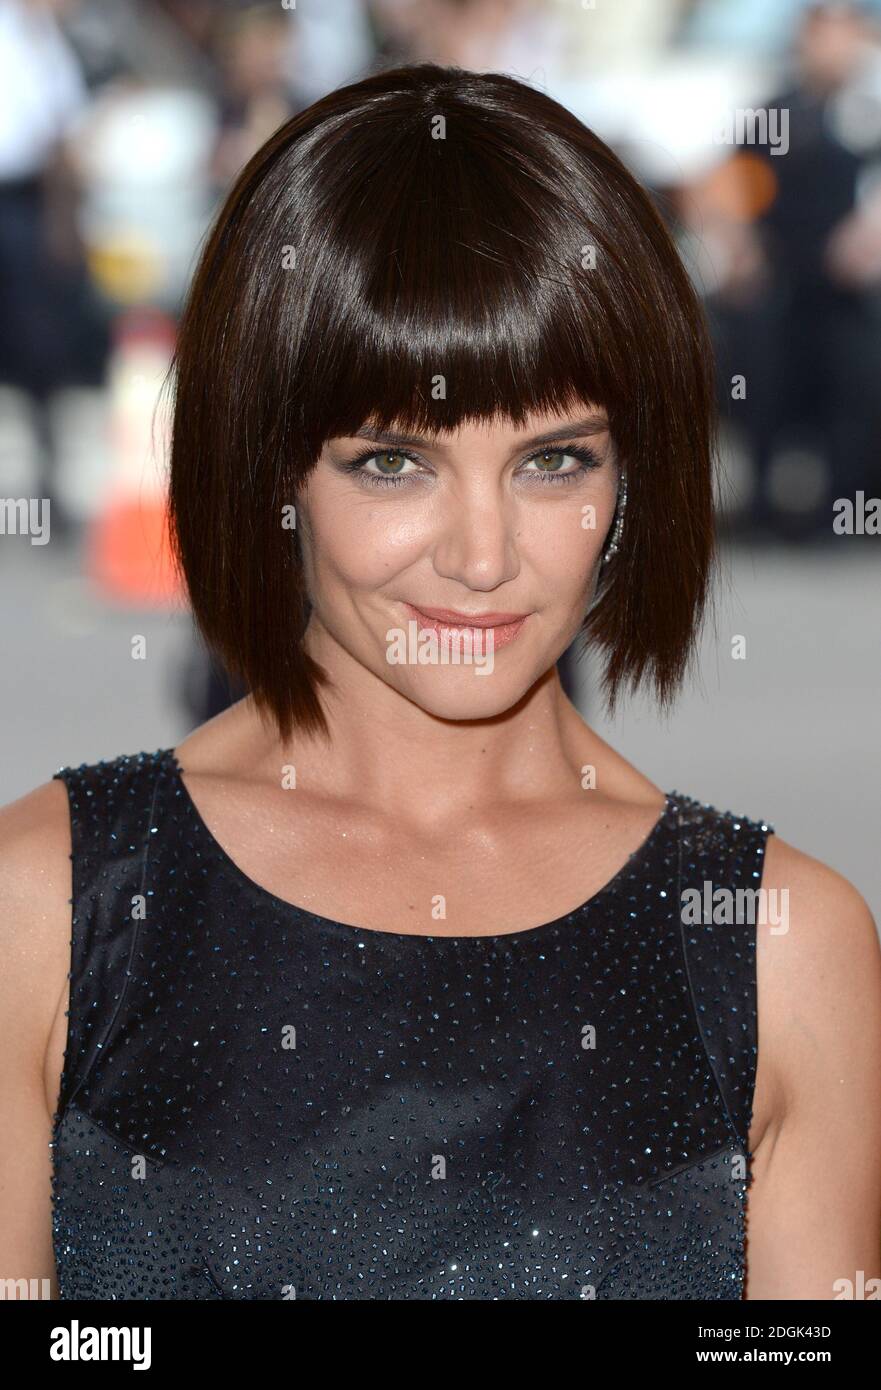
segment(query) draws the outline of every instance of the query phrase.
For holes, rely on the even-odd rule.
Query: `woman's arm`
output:
[[[773,923],[757,927],[759,1070],[772,1098],[770,1123],[756,1150],[748,1202],[746,1298],[753,1299],[826,1299],[872,1297],[871,1281],[881,1279],[881,951],[870,909],[853,885],[831,869],[773,836],[769,836],[762,887],[789,892],[787,931],[772,931]]]
[[[57,1297],[51,1226],[51,1128],[59,1077],[47,1076],[47,1046],[65,993],[70,962],[70,833],[67,791],[62,782],[53,780],[0,810],[0,1116],[0,1280],[5,1298]]]

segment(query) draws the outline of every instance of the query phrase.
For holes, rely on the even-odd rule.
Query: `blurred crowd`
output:
[[[381,67],[419,59],[506,71],[538,83],[595,129],[651,189],[706,304],[718,356],[722,429],[721,512],[730,535],[803,545],[830,534],[833,499],[881,494],[881,3],[812,3],[801,0],[309,0],[0,0],[0,494],[50,497],[54,531],[90,535],[88,563],[97,582],[118,598],[167,600],[174,585],[139,560],[136,537],[161,532],[164,419],[156,401],[174,343],[175,323],[201,238],[227,186],[251,154],[281,122],[332,88]],[[192,708],[207,709],[201,685]]]

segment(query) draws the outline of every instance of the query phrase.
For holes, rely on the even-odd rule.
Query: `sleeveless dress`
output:
[[[531,929],[482,937],[419,936],[364,929],[324,918],[274,896],[240,870],[207,828],[189,795],[172,748],[60,769],[71,811],[73,894],[68,1038],[52,1143],[53,1240],[62,1299],[398,1300],[537,1299],[732,1300],[742,1298],[749,1129],[757,1054],[755,924],[723,907],[689,923],[682,894],[759,889],[769,824],[732,815],[672,791],[650,834],[616,875],[579,909]]]

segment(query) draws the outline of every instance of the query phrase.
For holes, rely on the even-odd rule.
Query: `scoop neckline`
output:
[[[371,928],[328,918],[304,906],[280,897],[253,878],[236,862],[210,829],[189,790],[174,748],[169,746],[163,753],[174,784],[193,823],[207,845],[239,883],[257,900],[265,902],[277,912],[291,914],[345,934],[396,941],[412,940],[435,943],[499,942],[531,938],[558,930],[573,918],[588,912],[602,899],[614,892],[659,840],[680,798],[677,791],[664,792],[664,805],[644,838],[614,874],[589,898],[560,916],[535,926],[510,932],[470,934],[427,934]]]

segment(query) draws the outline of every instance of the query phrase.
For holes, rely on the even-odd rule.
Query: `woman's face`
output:
[[[296,512],[312,609],[306,648],[320,661],[332,663],[333,646],[436,717],[460,720],[492,717],[512,707],[566,650],[585,617],[598,579],[603,545],[615,512],[619,472],[605,414],[587,404],[563,415],[532,416],[521,429],[508,420],[465,425],[456,432],[425,438],[362,429],[357,435],[331,438],[309,476]]]

